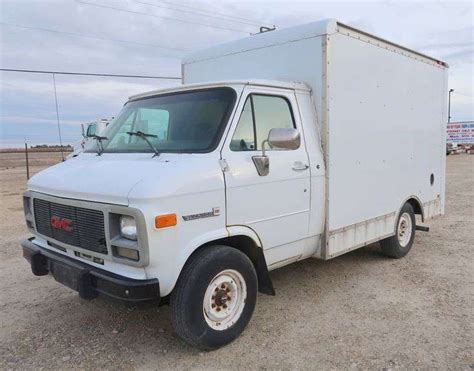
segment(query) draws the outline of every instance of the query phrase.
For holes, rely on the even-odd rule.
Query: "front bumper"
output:
[[[157,279],[141,280],[132,279],[109,272],[78,261],[70,257],[41,248],[32,242],[33,238],[21,242],[24,258],[31,264],[32,274],[39,276],[50,274],[60,283],[78,292],[81,298],[87,299],[91,299],[95,298],[99,295],[103,295],[128,302],[136,302],[160,299],[160,294],[159,283]]]

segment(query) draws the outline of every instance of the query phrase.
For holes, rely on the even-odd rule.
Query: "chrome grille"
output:
[[[33,203],[36,228],[39,233],[45,236],[53,238],[58,241],[84,249],[104,254],[107,254],[107,250],[104,225],[104,215],[102,211],[83,208],[60,204],[40,199],[35,198]],[[51,221],[53,217],[59,218],[61,220],[67,220],[72,230],[68,231],[60,228],[54,228]]]

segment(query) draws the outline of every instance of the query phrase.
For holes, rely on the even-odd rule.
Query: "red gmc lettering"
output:
[[[50,221],[53,228],[63,230],[67,232],[71,232],[73,231],[72,224],[72,220],[55,216],[52,216]]]

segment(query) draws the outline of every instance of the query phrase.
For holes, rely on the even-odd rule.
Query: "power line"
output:
[[[88,35],[63,31],[49,29],[45,28],[21,25],[3,22],[0,22],[1,25],[20,28],[36,30],[70,35],[78,37],[87,38],[97,39],[101,40],[117,42],[133,44],[144,46],[148,46],[166,49],[181,51],[185,51],[185,49],[170,47],[154,44],[143,43],[139,42],[116,39],[107,38],[98,36]]]
[[[167,9],[179,12],[188,13],[217,19],[244,24],[258,27],[262,24],[252,21],[250,21],[234,19],[235,18],[230,16],[224,15],[212,15],[212,12],[204,11],[189,10],[177,9],[167,6],[159,5],[137,0],[134,0],[134,2],[158,8]],[[177,4],[176,4],[178,6],[182,6]],[[219,14],[218,12],[214,14]],[[168,2],[163,2],[166,3]]]
[[[169,76],[157,76],[135,75],[116,74],[94,73],[73,72],[55,71],[35,70],[17,69],[0,68],[0,71],[11,72],[29,73],[46,74],[67,75],[90,76],[112,77],[129,78],[157,79],[177,80],[181,80],[181,77]]]
[[[212,25],[204,23],[186,20],[170,17],[162,16],[158,16],[158,15],[139,12],[126,9],[118,8],[106,5],[91,3],[79,0],[74,0],[78,3],[108,9],[135,14],[141,15],[173,21],[198,25],[206,27],[219,29],[236,32],[243,33],[249,33],[242,30],[221,26]]]
[[[180,4],[173,2],[161,0],[156,0],[161,3],[171,4],[175,6],[178,6],[190,9],[201,11],[208,13],[219,15],[225,17],[226,17],[243,20],[246,21],[253,23],[253,25],[259,26],[264,22],[259,22],[258,20],[254,20],[242,17],[228,15],[223,13],[207,11],[200,8],[194,7],[188,5],[182,4]]]

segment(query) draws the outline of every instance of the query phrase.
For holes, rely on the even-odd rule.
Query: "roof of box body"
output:
[[[333,33],[337,31],[337,22],[333,19],[329,19],[288,28],[256,34],[249,37],[218,45],[202,50],[191,53],[183,58],[182,63],[185,64],[214,58],[220,56],[239,53],[245,51],[252,50],[299,40],[316,37],[321,35]]]
[[[330,35],[339,32],[347,33],[354,32],[372,39],[379,41],[397,49],[401,49],[422,58],[426,58],[435,63],[444,67],[448,67],[447,63],[441,61],[437,59],[400,45],[336,21],[335,19],[328,19],[279,30],[266,32],[253,35],[249,37],[218,45],[191,53],[183,58],[182,63],[186,64],[215,58],[224,56],[286,43],[315,37],[323,35]]]
[[[129,97],[129,101],[159,95],[188,90],[195,90],[234,85],[248,85],[266,87],[272,87],[295,90],[305,91],[309,92],[311,90],[305,83],[297,82],[291,82],[271,80],[255,79],[242,79],[240,80],[212,81],[213,82],[200,83],[186,84],[174,87],[163,89],[154,90],[139,94]]]

